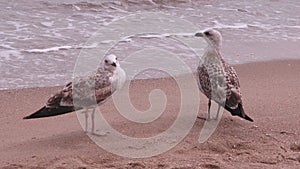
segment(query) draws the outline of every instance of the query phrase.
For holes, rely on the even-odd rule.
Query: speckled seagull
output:
[[[238,116],[249,121],[254,122],[244,111],[242,104],[242,98],[239,81],[237,74],[233,67],[227,64],[223,59],[220,52],[220,49],[222,41],[221,33],[213,29],[209,29],[203,32],[199,32],[194,35],[197,37],[203,37],[207,41],[208,45],[202,60],[197,69],[197,75],[199,79],[199,88],[201,92],[205,94],[209,100],[208,103],[208,120],[212,119],[211,118],[210,111],[211,104],[211,100],[214,100],[219,105],[217,113],[217,117],[218,117],[221,105],[234,116]]]
[[[23,118],[26,119],[40,118],[59,115],[75,111],[75,110],[84,109],[86,110],[86,131],[87,129],[87,109],[93,108],[92,117],[92,132],[94,132],[94,114],[95,110],[93,106],[93,102],[91,98],[96,98],[96,102],[100,105],[117,90],[121,88],[124,84],[126,80],[126,75],[123,69],[121,68],[116,56],[112,54],[105,57],[104,62],[104,66],[97,69],[96,73],[91,73],[86,76],[82,76],[77,79],[76,84],[69,82],[62,90],[50,97],[45,106],[36,112]],[[82,107],[75,107],[73,103],[74,98],[79,103],[85,105]],[[76,92],[73,90],[76,89]],[[95,91],[91,92],[88,91]]]

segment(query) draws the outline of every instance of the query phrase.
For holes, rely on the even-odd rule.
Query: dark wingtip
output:
[[[34,113],[31,114],[25,117],[22,118],[25,119],[30,119],[42,117],[41,116],[42,113],[44,115],[45,114],[44,111],[46,108],[45,106],[43,107]]]
[[[251,121],[249,122],[254,122],[254,120],[247,115],[244,111],[242,104],[239,103],[238,106],[239,111],[240,109],[240,115],[238,115],[246,120]]]
[[[240,104],[238,104],[238,108],[234,109],[232,109],[226,105],[225,104],[225,109],[231,113],[233,117],[234,116],[238,116],[242,118],[251,122],[254,122],[254,120],[247,115],[245,113],[243,109],[243,106]]]
[[[244,119],[250,121],[250,122],[254,122],[254,120],[248,116],[246,114],[244,118]]]
[[[34,113],[28,116],[22,118],[26,120],[27,119],[42,118],[36,115],[38,114]]]
[[[23,117],[23,119],[30,119],[30,116],[25,116],[27,117]]]
[[[27,119],[42,118],[46,117],[55,116],[63,114],[72,112],[74,111],[74,107],[66,107],[50,108],[42,107],[41,109],[34,113],[30,115],[23,118],[23,119]]]

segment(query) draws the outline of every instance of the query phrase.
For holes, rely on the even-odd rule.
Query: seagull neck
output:
[[[203,56],[202,61],[201,59],[200,64],[204,64],[219,63],[223,64],[225,63],[221,55],[220,51],[217,50],[213,48],[208,48]]]
[[[110,73],[114,73],[116,70],[116,68],[112,69],[110,68],[106,68],[105,66],[104,70],[110,72]]]
[[[117,89],[118,89],[122,88],[126,80],[126,74],[124,70],[119,66],[117,66],[114,72],[115,75],[118,80],[117,81]]]
[[[219,57],[220,58],[222,58],[221,55],[219,48],[216,48],[209,46],[206,52],[210,55],[215,55]]]

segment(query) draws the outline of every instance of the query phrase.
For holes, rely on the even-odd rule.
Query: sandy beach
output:
[[[0,167],[8,169],[13,168],[104,168],[170,168],[174,169],[195,168],[208,168],[212,169],[225,168],[298,168],[300,164],[300,121],[298,108],[300,101],[300,60],[287,60],[285,61],[276,61],[253,63],[234,66],[239,75],[243,96],[244,107],[247,114],[253,118],[255,122],[251,123],[236,117],[232,117],[228,112],[224,112],[221,121],[212,137],[206,142],[201,145],[198,141],[199,133],[204,123],[203,119],[197,119],[192,129],[186,138],[174,148],[167,152],[150,158],[140,159],[132,159],[120,157],[110,153],[97,146],[86,134],[81,127],[75,113],[67,114],[55,117],[33,120],[22,120],[23,117],[32,113],[44,105],[49,96],[62,87],[56,87],[21,89],[0,91]],[[148,95],[152,89],[160,88],[166,93],[168,101],[166,109],[162,116],[152,124],[133,124],[118,115],[117,111],[113,104],[111,99],[101,106],[102,112],[114,128],[127,135],[139,137],[148,137],[160,133],[173,123],[179,108],[180,93],[173,79],[153,79],[151,80],[140,80],[132,82],[130,90],[135,92],[129,93],[133,103],[139,111],[149,108]],[[201,93],[199,116],[205,117],[207,110],[207,100]]]

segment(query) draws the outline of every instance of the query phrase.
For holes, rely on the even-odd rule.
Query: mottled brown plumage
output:
[[[233,115],[236,115],[250,121],[254,121],[246,115],[243,109],[242,102],[242,97],[241,93],[239,80],[236,72],[233,67],[227,64],[223,59],[220,53],[222,38],[221,34],[217,30],[210,29],[202,33],[196,33],[196,37],[202,37],[208,42],[208,47],[197,69],[197,72],[199,80],[199,88],[201,92],[205,94],[209,100],[208,105],[208,118],[210,118],[210,112],[211,100],[213,100],[219,104],[219,108],[221,105]],[[217,114],[219,114],[219,109],[218,110]]]
[[[63,106],[74,106],[73,99],[75,99],[79,102],[85,106],[92,106],[94,103],[93,98],[95,95],[97,104],[99,104],[102,102],[112,94],[116,89],[112,87],[111,83],[109,79],[113,74],[113,72],[106,70],[102,68],[99,68],[96,73],[92,73],[86,76],[81,77],[77,79],[74,87],[72,82],[70,82],[60,91],[49,98],[46,104],[47,109],[48,108],[57,108]],[[90,93],[93,95],[89,95],[90,91],[95,91],[95,93]],[[74,89],[76,89],[76,92],[74,92]]]
[[[118,89],[122,87],[125,82],[126,78],[125,72],[123,70],[120,66],[115,55],[108,55],[105,59],[104,67],[97,69],[97,71],[83,76],[77,77],[72,81],[76,83],[69,82],[63,89],[52,96],[48,100],[45,106],[36,112],[28,116],[24,117],[24,119],[40,118],[59,115],[75,111],[75,110],[84,109],[94,108],[97,104],[99,105],[105,101],[109,97]],[[93,118],[94,111],[93,109],[92,118]]]

